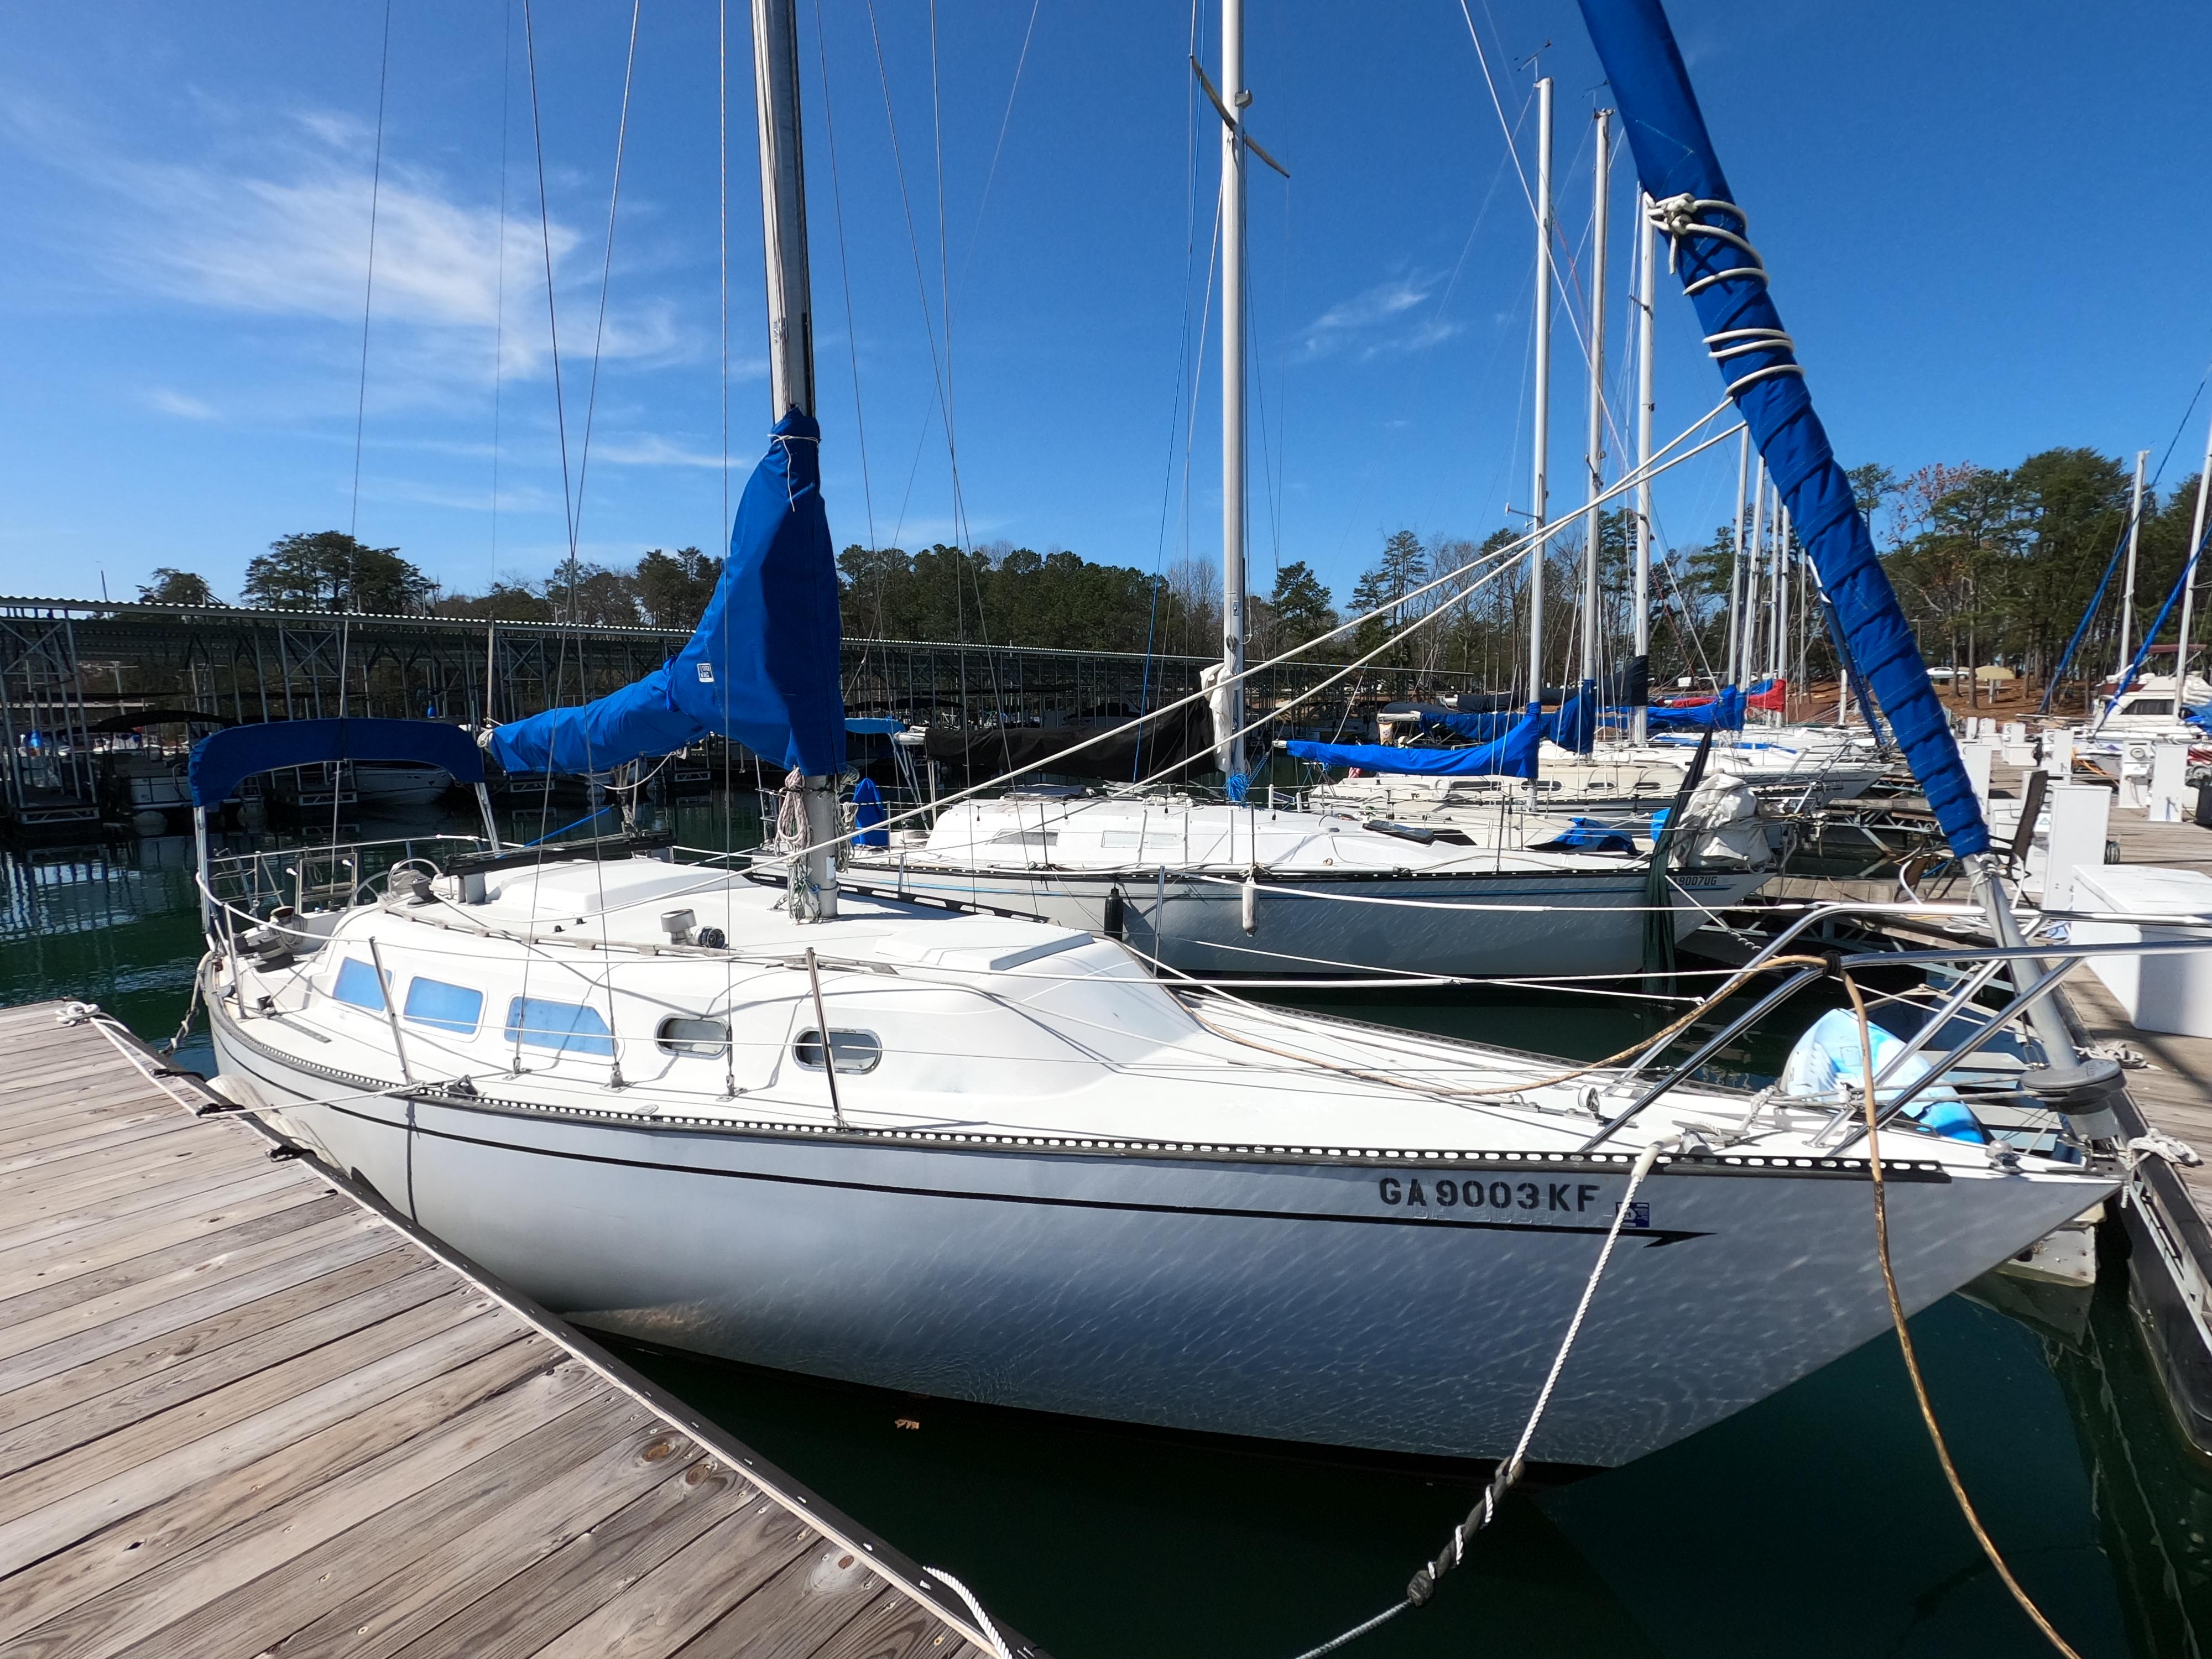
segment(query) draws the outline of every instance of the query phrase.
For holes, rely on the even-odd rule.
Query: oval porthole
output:
[[[882,1058],[882,1044],[874,1034],[860,1030],[831,1028],[830,1044],[838,1073],[864,1073],[874,1070]],[[802,1066],[821,1070],[823,1062],[820,1030],[810,1028],[799,1033],[793,1042],[793,1056]]]
[[[726,1023],[718,1019],[672,1017],[661,1020],[656,1033],[656,1043],[664,1052],[678,1055],[720,1056],[729,1045],[729,1030]]]

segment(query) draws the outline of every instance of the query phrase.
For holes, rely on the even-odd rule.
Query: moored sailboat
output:
[[[1508,1452],[1601,1240],[1619,1224],[1625,1248],[1532,1455],[1577,1465],[1624,1462],[1761,1398],[1883,1329],[1889,1310],[1863,1234],[1869,1166],[1833,1138],[1848,1122],[1721,1087],[1651,1063],[1580,1066],[1283,1011],[1161,983],[1121,944],[1075,929],[840,891],[828,783],[842,764],[835,580],[822,498],[805,295],[793,0],[754,0],[769,237],[774,435],[740,501],[722,581],[695,637],[653,676],[607,698],[499,728],[487,741],[509,771],[616,765],[720,732],[797,772],[813,827],[775,886],[714,867],[530,848],[395,866],[368,901],[313,914],[239,914],[203,832],[199,858],[213,945],[200,973],[226,1088],[546,1305],[597,1329],[793,1370],[1037,1408],[1279,1439],[1487,1457]],[[2008,1154],[1900,1122],[1886,1133],[1893,1249],[1907,1309],[1923,1307],[2114,1188],[2108,1164]],[[445,726],[301,721],[203,743],[191,776],[201,815],[246,770],[340,758],[427,762],[478,784],[483,765]],[[1921,740],[1930,795],[1968,857],[1988,834],[1940,746]],[[2046,1035],[2047,1084],[2093,1140],[2097,1079]]]

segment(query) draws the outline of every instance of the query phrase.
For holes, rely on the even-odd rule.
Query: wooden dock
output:
[[[155,1076],[156,1056],[48,1003],[0,1015],[0,1656],[434,1659],[502,1656],[988,1659],[992,1642],[954,1591],[588,1342],[241,1115],[195,1115],[218,1099],[193,1079]],[[1008,1653],[1036,1651],[1000,1626]]]

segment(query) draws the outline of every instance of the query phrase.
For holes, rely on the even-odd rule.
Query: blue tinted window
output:
[[[417,976],[411,981],[403,1010],[408,1020],[465,1036],[473,1035],[481,1018],[483,1000],[481,991]]]
[[[612,1057],[615,1047],[607,1025],[597,1011],[588,1006],[518,996],[510,1001],[505,1028],[506,1038],[530,1047]]]
[[[384,992],[370,963],[357,958],[348,957],[342,964],[331,994],[337,1000],[366,1009],[381,1012],[386,1008]]]

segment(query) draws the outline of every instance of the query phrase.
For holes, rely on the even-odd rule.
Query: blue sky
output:
[[[282,533],[352,526],[460,589],[551,569],[568,547],[544,279],[550,251],[581,553],[607,562],[724,538],[714,9],[646,0],[602,331],[598,314],[629,6],[543,0],[534,15],[549,229],[542,229],[520,0],[394,0],[366,386],[362,309],[384,7],[241,3],[12,8],[0,20],[0,305],[9,344],[0,386],[0,592],[125,596],[157,564],[196,569],[233,594],[248,559]],[[914,546],[964,533],[1150,568],[1218,556],[1215,362],[1192,393],[1216,180],[1216,118],[1194,98],[1186,52],[1218,57],[1210,7],[1009,0],[940,9],[934,51],[924,4],[800,0],[826,485],[836,537]],[[2162,451],[2212,357],[2201,92],[2212,13],[2183,4],[1675,3],[1671,10],[1717,139],[1844,461],[2008,463],[2055,443]],[[1456,0],[1379,7],[1253,0],[1248,24],[1252,130],[1293,175],[1252,170],[1253,585],[1304,558],[1343,595],[1392,530],[1480,538],[1527,501],[1530,234],[1520,185]],[[1589,112],[1604,94],[1577,9],[1565,0],[1470,0],[1510,123],[1525,119],[1532,52],[1558,82],[1561,221],[1582,250],[1589,200]],[[748,9],[735,5],[730,64],[729,442],[738,488],[766,426]],[[1718,398],[1686,302],[1661,283],[1659,428],[1663,439]],[[1700,540],[1733,500],[1732,456],[1668,477],[1657,510],[1668,540]],[[1564,323],[1557,343],[1554,508],[1577,499],[1584,372]],[[948,274],[958,500],[936,392]],[[1616,172],[1614,285],[1626,279],[1630,183]],[[1612,303],[1615,385],[1626,363],[1620,294]],[[2169,465],[2168,485],[2195,470],[2194,429]]]

